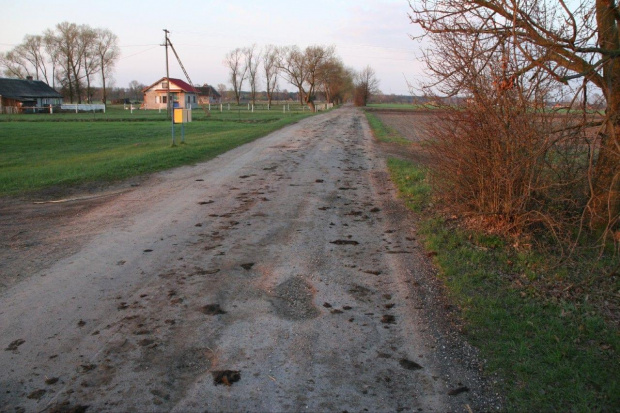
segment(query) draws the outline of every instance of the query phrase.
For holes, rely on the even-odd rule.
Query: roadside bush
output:
[[[490,81],[479,83],[476,91],[462,108],[449,108],[440,115],[441,121],[429,124],[430,177],[436,195],[452,212],[469,217],[474,216],[487,227],[501,233],[534,234],[552,237],[566,247],[578,235],[583,212],[589,200],[588,176],[593,145],[588,138],[586,128],[579,126],[582,119],[578,116],[554,113],[544,109],[544,103],[522,85],[499,85]]]

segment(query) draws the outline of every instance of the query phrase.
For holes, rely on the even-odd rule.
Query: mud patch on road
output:
[[[455,396],[461,393],[465,392],[469,392],[469,388],[465,386],[461,386],[448,392],[448,395],[451,396]]]
[[[241,376],[240,371],[226,370],[220,371],[213,371],[212,374],[214,381],[215,385],[223,384],[227,386],[231,386],[235,382],[239,381]]]
[[[90,405],[71,405],[68,400],[53,407],[49,411],[49,413],[82,413],[86,412]]]
[[[359,242],[352,240],[343,240],[339,239],[339,240],[332,241],[330,242],[331,244],[340,245],[359,245]]]
[[[209,304],[200,308],[200,310],[203,314],[210,315],[215,315],[226,314],[226,311],[223,310],[219,304]]]
[[[314,289],[311,284],[300,277],[292,277],[277,286],[272,292],[271,302],[277,315],[285,319],[297,321],[309,319],[317,317],[320,313],[313,303],[314,293]]]
[[[389,315],[383,315],[381,321],[382,323],[387,324],[396,324],[396,320],[395,316],[391,315],[387,314]]]
[[[406,369],[411,370],[416,370],[423,369],[423,367],[417,363],[408,359],[402,358],[399,362],[400,366]]]
[[[5,351],[14,351],[18,349],[18,347],[24,343],[25,343],[25,340],[21,339],[17,339],[9,344],[9,346],[5,348]]]
[[[368,301],[373,293],[370,289],[360,285],[355,284],[350,288],[348,292],[356,299],[362,301]]]
[[[46,392],[47,391],[43,389],[39,389],[30,393],[27,397],[29,399],[40,400]]]

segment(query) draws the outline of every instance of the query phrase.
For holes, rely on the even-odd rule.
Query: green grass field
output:
[[[110,110],[106,113],[52,114],[30,114],[3,116],[0,121],[0,195],[14,195],[27,193],[50,187],[67,186],[92,182],[111,182],[134,176],[210,159],[228,150],[263,136],[286,125],[311,115],[308,111],[301,112],[261,111],[249,112],[245,111],[228,111],[207,117],[202,110],[195,112],[194,121],[185,126],[185,144],[171,147],[171,123],[157,111],[136,111],[132,114],[122,109]],[[175,125],[177,144],[181,138],[181,125]]]

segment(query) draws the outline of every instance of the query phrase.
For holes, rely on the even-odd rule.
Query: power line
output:
[[[140,45],[119,45],[119,47],[138,47],[155,46],[160,46],[157,44],[142,44]]]
[[[160,46],[158,45],[155,46],[150,48],[130,55],[119,58],[119,60],[123,60],[131,57],[145,53],[152,50],[153,50]]]

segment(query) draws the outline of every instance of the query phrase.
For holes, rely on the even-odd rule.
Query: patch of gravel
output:
[[[314,296],[314,287],[301,277],[292,277],[277,286],[273,291],[271,297],[271,302],[277,315],[282,318],[295,321],[299,321],[314,318],[319,316],[320,312],[313,302]]]

